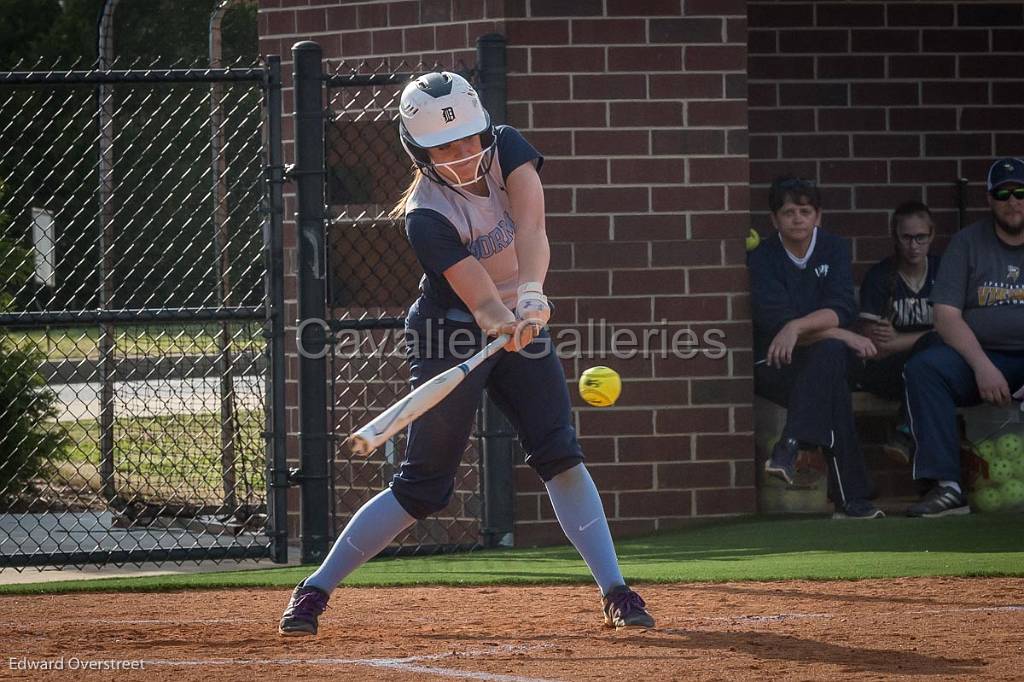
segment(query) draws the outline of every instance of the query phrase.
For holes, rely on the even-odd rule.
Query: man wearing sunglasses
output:
[[[961,481],[956,407],[987,403],[1003,406],[1009,404],[1014,393],[1019,397],[1024,383],[1024,194],[1024,161],[1018,158],[1000,158],[993,163],[986,178],[991,215],[956,234],[945,251],[932,292],[935,327],[944,342],[915,355],[905,367],[906,400],[912,434],[916,443],[913,478],[933,482],[932,488],[921,501],[908,509],[909,516],[928,517],[970,513]]]

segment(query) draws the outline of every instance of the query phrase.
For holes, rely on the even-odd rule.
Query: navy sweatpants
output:
[[[915,355],[905,366],[906,403],[909,416],[909,425],[916,443],[913,474],[915,479],[960,481],[960,452],[956,407],[979,405],[981,401],[973,371],[966,361],[954,348],[942,343]],[[1011,394],[1024,384],[1024,352],[1012,353],[1008,352],[986,351],[987,356],[1006,378]]]
[[[450,395],[411,425],[404,459],[391,484],[396,499],[412,517],[424,518],[444,508],[452,498],[455,476],[473,426],[476,413],[484,388],[517,430],[526,453],[526,462],[546,481],[582,462],[583,456],[572,422],[571,406],[563,368],[546,331],[520,354],[501,351],[470,373]],[[443,371],[455,366],[484,346],[481,330],[473,322],[462,322],[421,314],[419,305],[414,307],[407,322],[407,349],[413,388],[417,387]]]
[[[782,437],[795,439],[803,443],[821,446],[825,450],[828,473],[829,497],[835,504],[869,497],[873,492],[857,437],[848,378],[850,363],[855,360],[845,344],[838,340],[828,339],[794,349],[793,362],[779,369],[759,364],[755,369],[755,393],[787,409],[787,418]]]
[[[915,355],[932,346],[942,343],[941,338],[935,331],[922,335],[910,349],[876,360],[859,361],[860,367],[855,373],[855,382],[859,388],[889,400],[904,400],[904,391],[903,370],[908,360]]]

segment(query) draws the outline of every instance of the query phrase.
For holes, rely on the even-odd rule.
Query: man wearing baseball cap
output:
[[[1018,158],[997,158],[986,175],[990,215],[956,234],[944,254],[932,293],[935,327],[944,342],[915,355],[905,367],[906,399],[912,433],[917,445],[913,478],[934,483],[924,498],[907,510],[910,516],[933,517],[970,512],[960,475],[960,455],[956,407],[987,403],[1003,406],[1009,404],[1014,393],[1019,398],[1024,387],[1024,201],[1024,161]]]

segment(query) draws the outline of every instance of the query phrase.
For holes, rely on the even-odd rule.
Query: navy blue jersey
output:
[[[939,257],[930,255],[927,259],[927,271],[920,291],[914,291],[898,273],[894,257],[889,257],[876,264],[866,273],[860,290],[861,308],[860,316],[865,319],[876,320],[889,319],[898,332],[917,332],[933,328],[933,313],[930,298],[934,282],[938,271]]]
[[[423,179],[407,205],[406,233],[425,274],[420,283],[421,294],[442,310],[456,308],[468,312],[443,275],[444,271],[467,257],[476,257],[491,277],[507,306],[514,307],[516,288],[518,284],[518,263],[514,250],[515,226],[510,214],[509,200],[505,185],[509,174],[524,163],[534,162],[539,171],[544,157],[515,129],[508,126],[496,126],[496,157],[486,177],[489,191],[489,197],[480,197]]]
[[[772,340],[786,323],[821,309],[831,309],[836,312],[841,327],[846,327],[855,319],[857,312],[853,281],[850,248],[846,240],[818,228],[815,247],[804,269],[798,268],[788,256],[777,232],[748,255],[755,352],[756,359],[763,359]]]

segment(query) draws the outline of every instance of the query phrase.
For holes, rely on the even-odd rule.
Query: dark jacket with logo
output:
[[[799,269],[788,256],[777,233],[764,241],[760,246],[748,255],[753,323],[755,360],[763,359],[772,340],[786,323],[820,309],[829,308],[835,311],[841,327],[847,327],[858,316],[852,275],[851,254],[847,241],[818,228],[814,250],[804,269]]]

